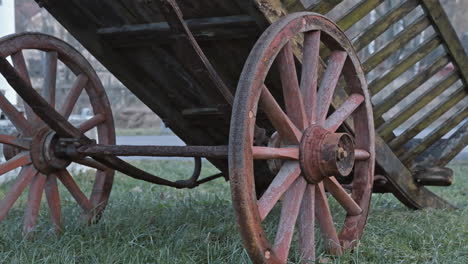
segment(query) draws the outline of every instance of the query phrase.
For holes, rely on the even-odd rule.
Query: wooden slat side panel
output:
[[[459,79],[458,74],[453,73],[447,77],[434,85],[428,90],[416,98],[410,103],[395,115],[383,125],[377,129],[378,133],[385,139],[387,139],[388,135],[395,129],[428,104],[436,97],[443,93],[447,89]]]
[[[411,54],[397,63],[397,64],[392,67],[390,71],[380,78],[376,79],[369,85],[372,93],[373,94],[380,92],[386,86],[403,74],[418,62],[424,58],[430,53],[437,48],[440,44],[439,39],[435,38],[426,43]],[[436,61],[434,68],[438,68],[436,66],[444,62]],[[382,114],[381,112],[377,111],[378,116]],[[448,60],[444,63],[447,64]]]
[[[448,111],[455,105],[459,102],[466,97],[466,93],[463,87],[459,87],[453,94],[449,95],[445,101],[440,104],[430,111],[421,116],[419,120],[415,122],[412,126],[407,129],[400,135],[394,139],[389,142],[390,147],[395,150],[399,148],[405,144],[413,138],[422,131],[428,127],[440,117]]]
[[[462,44],[449,20],[447,15],[444,10],[444,9],[438,0],[418,0],[420,1],[425,12],[431,20],[434,27],[439,34],[444,40],[446,44],[447,48],[452,60],[460,72],[465,87],[468,92],[468,56],[463,47]]]
[[[410,165],[412,160],[413,160],[426,149],[439,140],[446,134],[464,120],[468,117],[468,106],[461,109],[450,118],[448,119],[430,134],[424,138],[422,142],[409,150],[400,151],[399,154],[402,155],[400,159],[403,160],[406,165]]]
[[[453,134],[447,139],[440,140],[436,143],[427,149],[420,155],[413,160],[408,163],[409,168],[429,167],[436,166],[442,167],[445,166],[457,155],[468,145],[468,122],[465,118],[465,123]]]
[[[405,1],[397,7],[390,11],[385,15],[375,22],[368,28],[364,29],[362,33],[357,39],[353,40],[353,44],[356,50],[359,51],[369,44],[389,28],[396,22],[398,21],[415,9],[419,4],[417,0],[409,0]]]

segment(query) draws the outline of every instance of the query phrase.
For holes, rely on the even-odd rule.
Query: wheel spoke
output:
[[[318,74],[319,62],[320,40],[320,31],[314,31],[310,32],[304,33],[304,40],[303,61],[302,66],[301,85],[300,85],[304,100],[304,106],[310,122],[315,122],[317,113],[316,112],[316,107],[317,101],[316,96],[317,90]]]
[[[306,263],[315,263],[315,185],[308,184],[302,202],[298,221],[299,237],[299,243],[301,255],[301,259]]]
[[[300,129],[304,129],[308,123],[305,111],[304,104],[297,77],[295,62],[292,46],[291,42],[288,42],[283,48],[278,55],[277,60],[283,91],[283,95],[285,103],[286,108],[286,112],[294,124]]]
[[[321,233],[327,252],[336,255],[341,255],[342,251],[340,243],[337,235],[332,216],[330,210],[325,191],[322,183],[318,183],[316,186],[316,193],[315,191],[316,199],[316,204],[315,211],[318,222],[320,227]]]
[[[338,202],[346,211],[348,215],[353,216],[359,215],[362,213],[362,209],[360,207],[354,200],[346,191],[336,179],[335,177],[328,177],[330,178],[325,178],[323,182],[326,189]]]
[[[16,107],[11,104],[5,96],[1,93],[0,94],[0,107],[3,112],[17,129],[24,134],[27,135],[31,134],[33,132],[31,126],[23,115],[16,108]]]
[[[45,191],[48,204],[51,217],[52,220],[55,226],[55,230],[58,232],[62,232],[61,212],[61,208],[59,191],[57,183],[57,178],[55,174],[47,175],[47,179],[45,187]]]
[[[45,66],[43,92],[43,96],[48,103],[53,107],[55,107],[56,93],[56,79],[57,71],[58,53],[54,51],[51,51],[46,53],[45,60]]]
[[[282,148],[262,147],[254,146],[253,149],[253,155],[254,159],[283,159],[298,160],[299,158],[299,149],[297,148]]]
[[[23,235],[27,238],[36,226],[37,218],[38,215],[45,183],[47,177],[39,172],[33,179],[30,187],[27,204],[25,211],[23,227]]]
[[[1,134],[0,137],[0,143],[23,149],[25,150],[29,149],[29,142],[23,139],[19,138],[18,138],[15,136]]]
[[[298,216],[301,205],[302,198],[305,190],[307,186],[307,184],[304,178],[300,177],[295,182],[288,190],[285,194],[282,206],[280,220],[278,230],[276,236],[274,245],[274,249],[275,253],[282,262],[286,263],[294,231],[295,224]]]
[[[331,104],[334,93],[345,62],[348,54],[344,51],[333,51],[330,56],[327,68],[325,72],[319,88],[318,93],[317,114],[318,112],[317,120],[319,124],[323,124]]]
[[[294,144],[298,144],[301,140],[302,134],[289,118],[284,112],[271,94],[266,86],[263,86],[263,88],[260,100],[261,107],[262,107],[269,119],[280,135],[282,139],[290,143]]]
[[[31,87],[31,83],[29,73],[27,67],[22,50],[21,50],[11,55],[11,56],[14,67],[24,81],[26,81]],[[34,113],[28,104],[24,103],[25,111],[27,116],[29,120],[34,120],[36,115]]]
[[[70,116],[77,101],[88,81],[88,77],[83,74],[79,74],[74,82],[71,89],[64,102],[60,111],[60,114],[67,118]]]
[[[90,212],[93,208],[93,207],[91,203],[84,193],[81,190],[67,170],[62,170],[57,173],[57,176],[71,194],[76,201],[82,208],[85,212]]]
[[[299,163],[296,161],[286,161],[283,165],[278,173],[268,188],[257,203],[258,208],[261,220],[264,220],[268,214],[277,202],[286,191],[297,178],[300,174],[301,170]]]
[[[364,96],[356,93],[348,97],[342,105],[331,115],[326,119],[324,127],[330,131],[335,132],[343,123],[346,119],[350,117],[353,112],[362,104],[364,100]]]
[[[370,153],[368,151],[361,149],[355,149],[355,160],[358,161],[364,161],[369,159],[370,157]]]
[[[0,165],[0,175],[2,175],[15,169],[19,167],[24,166],[31,163],[30,153],[28,152],[23,152],[18,154],[9,160]]]
[[[0,221],[2,221],[6,216],[13,205],[24,190],[38,172],[31,166],[27,166],[29,167],[24,167],[21,171],[14,184],[4,198],[0,203]]]
[[[105,117],[103,114],[99,113],[86,121],[82,123],[78,126],[78,129],[83,133],[87,132],[97,126],[101,124],[105,121]]]

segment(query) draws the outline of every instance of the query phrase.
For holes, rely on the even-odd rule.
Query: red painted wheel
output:
[[[287,16],[271,25],[260,38],[253,49],[244,67],[237,90],[232,116],[229,149],[230,180],[233,203],[244,245],[254,263],[286,263],[288,258],[301,262],[315,261],[316,246],[322,245],[329,254],[341,255],[344,250],[352,248],[361,235],[367,219],[374,169],[374,131],[371,105],[366,83],[358,58],[350,42],[336,25],[321,15],[310,13],[296,13]],[[265,175],[254,169],[254,159],[281,160],[276,176],[264,193],[257,193],[255,183]],[[264,115],[279,135],[280,143],[274,137],[270,142],[277,142],[264,147],[255,145],[253,136],[256,123],[263,122],[259,117]],[[320,78],[320,65],[319,52],[321,44],[331,50],[326,68]],[[336,209],[343,212],[341,224],[337,224],[335,209],[332,215],[329,198],[337,201]],[[303,61],[300,82],[297,76],[294,54]],[[315,243],[315,218],[320,228],[321,243]],[[271,66],[275,63],[278,67],[280,82],[274,82],[276,73]],[[292,245],[297,221],[298,247]],[[272,212],[277,204],[281,204],[278,220]],[[347,190],[338,182],[338,178],[348,180]],[[335,89],[342,76],[345,90]],[[277,235],[272,235],[267,232],[273,224]],[[296,49],[295,40],[303,44],[303,50]],[[348,94],[344,97],[338,97],[338,92]],[[256,169],[260,161],[255,161]],[[279,95],[282,88],[282,101]]]
[[[29,191],[25,211],[23,232],[25,236],[35,229],[43,191],[45,194],[51,217],[56,229],[60,231],[62,227],[61,207],[58,182],[62,183],[83,210],[83,216],[88,223],[97,218],[105,207],[112,187],[114,171],[106,168],[90,158],[79,157],[75,160],[54,156],[54,149],[59,143],[58,136],[52,128],[44,123],[25,103],[25,115],[14,106],[14,99],[17,95],[12,89],[13,96],[0,94],[0,108],[2,112],[14,127],[13,132],[0,135],[0,141],[3,145],[3,151],[6,161],[0,164],[0,174],[5,174],[18,168],[20,170],[16,180],[0,202],[0,221],[4,219],[14,204],[29,184]],[[64,117],[74,124],[84,133],[92,130],[97,132],[97,141],[103,144],[115,144],[115,132],[110,105],[102,85],[97,75],[91,66],[81,54],[72,47],[58,39],[46,35],[34,33],[25,33],[5,37],[0,39],[0,55],[4,58],[10,57],[16,70],[25,81],[37,88],[49,105],[53,106]],[[71,163],[78,163],[96,169],[94,184],[86,191],[77,184],[69,169]],[[32,82],[29,74],[35,66],[30,63],[28,68],[23,53],[30,52],[35,58],[43,58],[44,72],[35,77]],[[88,107],[94,112],[90,118],[78,123],[72,121],[70,117],[75,108],[78,101],[81,108]],[[67,67],[72,76],[66,76],[69,87],[64,94],[59,93],[57,87],[57,76],[63,77],[58,70],[65,70]]]

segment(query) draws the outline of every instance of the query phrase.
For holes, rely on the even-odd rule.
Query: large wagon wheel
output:
[[[14,204],[29,184],[29,192],[25,210],[23,232],[25,236],[35,229],[43,191],[45,192],[50,214],[56,230],[62,230],[61,204],[57,179],[63,184],[83,210],[83,215],[86,222],[90,222],[100,214],[106,205],[111,189],[113,181],[114,171],[106,168],[98,163],[88,158],[82,159],[78,156],[76,160],[54,156],[54,149],[58,143],[56,131],[41,120],[32,110],[32,106],[25,104],[26,118],[4,95],[0,94],[0,107],[5,116],[9,119],[15,128],[14,133],[0,135],[0,141],[3,145],[3,151],[6,161],[0,164],[0,174],[4,174],[17,168],[21,169],[14,183],[0,202],[0,221],[4,219]],[[15,34],[0,39],[0,55],[4,58],[10,57],[17,72],[31,86],[28,68],[22,51],[33,50],[39,58],[44,58],[43,86],[40,92],[49,105],[57,109],[60,115],[68,119],[81,95],[86,93],[89,98],[89,103],[94,113],[93,117],[75,126],[84,133],[96,128],[97,134],[97,141],[103,144],[115,144],[115,131],[110,106],[102,85],[92,67],[80,53],[70,46],[60,40],[50,36],[34,33]],[[96,169],[94,183],[89,197],[77,183],[67,168],[73,161]],[[70,84],[70,89],[60,105],[56,91],[57,67],[61,61],[76,77]]]
[[[244,67],[238,87],[233,110],[229,148],[230,181],[233,201],[243,242],[252,260],[256,263],[287,263],[295,226],[298,221],[299,258],[304,262],[314,261],[316,247],[314,229],[315,217],[318,222],[326,251],[332,254],[339,255],[345,250],[353,247],[362,234],[367,218],[373,180],[374,162],[374,131],[371,106],[365,79],[356,53],[342,31],[333,23],[324,17],[314,13],[294,13],[271,25],[256,43]],[[267,148],[262,151],[277,152],[277,159],[283,159],[281,168],[268,188],[258,200],[254,179],[263,175],[254,175],[253,157],[258,155],[253,139],[257,110],[264,113],[279,134],[282,148]],[[278,64],[283,92],[285,111],[280,107],[281,103],[274,98],[265,83],[266,78],[274,61]],[[263,223],[273,208],[281,199],[281,211],[274,242],[270,243]],[[341,231],[337,232],[330,209],[326,191],[343,207],[346,213]],[[332,113],[330,107],[340,75],[344,77],[349,97]],[[304,37],[301,81],[297,77],[293,53],[294,47],[293,40]],[[318,86],[319,51],[322,44],[331,51],[326,69]],[[334,176],[347,176],[351,181],[349,195]],[[336,133],[348,117],[348,133]]]

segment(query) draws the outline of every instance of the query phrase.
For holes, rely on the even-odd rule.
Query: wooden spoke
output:
[[[23,226],[23,235],[28,237],[34,229],[36,225],[38,215],[45,183],[47,178],[44,174],[38,173],[33,179],[30,187],[27,204],[25,211]]]
[[[330,253],[336,255],[341,255],[342,251],[340,243],[338,238],[329,206],[324,188],[322,181],[321,183],[317,184],[315,193],[316,197],[315,211],[316,215],[320,228],[322,237],[325,245],[325,249]]]
[[[0,137],[0,143],[12,146],[26,150],[27,149],[29,149],[29,142],[23,139],[16,137],[17,136],[5,135],[1,134]]]
[[[104,171],[108,170],[109,168],[105,165],[91,158],[83,158],[85,159],[75,160],[73,161],[75,162],[82,165],[99,170]]]
[[[317,118],[318,124],[323,124],[331,104],[334,93],[345,62],[348,54],[344,51],[333,51],[329,58],[328,66],[325,72],[318,91],[318,97],[319,99],[317,105]]]
[[[93,206],[89,200],[76,183],[68,171],[64,170],[57,172],[57,176],[71,194],[76,201],[85,212],[90,212],[93,208]]]
[[[292,46],[291,42],[288,42],[283,48],[278,55],[277,60],[279,70],[282,84],[283,91],[283,95],[286,107],[286,112],[292,121],[299,129],[303,129],[307,127],[308,123],[305,111],[304,104],[297,77],[295,62]]]
[[[18,154],[9,160],[0,165],[0,175],[2,175],[15,169],[26,165],[31,163],[30,153],[28,152],[23,152]]]
[[[83,74],[79,74],[81,75],[78,75],[70,90],[60,110],[60,114],[67,118],[70,116],[77,101],[88,81],[88,77]]]
[[[253,153],[254,159],[285,159],[298,160],[299,158],[299,149],[297,148],[280,148],[264,147],[260,147],[254,146],[253,149]]]
[[[27,67],[22,50],[20,50],[11,56],[14,67],[21,77],[27,84],[31,86],[31,82],[29,74]],[[35,115],[31,108],[25,103],[24,102],[25,111],[27,116],[29,120],[33,120],[35,119]]]
[[[304,45],[303,56],[302,69],[301,82],[300,87],[303,95],[304,101],[304,106],[310,122],[315,122],[317,113],[316,110],[317,99],[316,99],[318,76],[319,61],[320,41],[320,31],[315,31],[311,32],[304,33]]]
[[[57,178],[55,174],[52,174],[47,176],[47,180],[45,186],[45,191],[47,200],[52,221],[54,223],[55,229],[58,232],[62,232],[61,209],[60,198],[59,191],[57,183]]]
[[[14,184],[8,192],[0,203],[0,221],[2,221],[6,216],[13,205],[26,187],[37,173],[37,171],[31,166],[27,166],[22,169]]]
[[[302,134],[289,118],[283,111],[265,85],[263,88],[260,100],[261,107],[262,107],[269,119],[280,135],[282,139],[290,143],[294,144],[298,144],[301,140]]]
[[[368,151],[361,149],[355,149],[355,160],[358,161],[364,161],[369,159],[370,157],[370,153]]]
[[[99,113],[81,124],[78,127],[79,130],[84,133],[90,130],[103,123],[106,119],[104,115],[100,113]]]
[[[50,51],[52,52],[47,52],[45,58],[45,66],[43,92],[43,96],[50,105],[54,107],[55,106],[56,94],[56,81],[57,71],[58,53],[54,51]]]
[[[298,221],[299,237],[299,243],[301,255],[301,259],[306,263],[315,263],[315,185],[308,184],[306,189],[302,200],[300,212]]]
[[[364,96],[356,93],[349,96],[345,101],[338,109],[333,112],[333,114],[328,117],[325,122],[324,127],[330,131],[335,132],[343,123],[346,119],[350,117],[353,112],[362,104],[364,100]]]
[[[257,203],[258,208],[261,220],[264,220],[276,203],[296,179],[299,177],[301,170],[299,163],[295,161],[286,161],[283,165],[278,173],[268,188]]]
[[[336,179],[335,177],[328,177],[323,180],[324,185],[327,191],[331,193],[331,194],[338,202],[347,212],[347,214],[351,216],[355,216],[360,214],[362,213],[362,209],[360,207],[346,191]]]
[[[285,194],[284,199],[282,205],[281,215],[278,229],[275,240],[274,246],[273,246],[275,253],[282,262],[282,263],[286,263],[294,231],[295,224],[298,216],[301,205],[303,195],[306,188],[307,184],[304,178],[300,177],[295,182],[288,190]]]
[[[15,106],[12,105],[5,96],[1,93],[0,94],[0,108],[3,112],[17,129],[18,131],[24,133],[22,134],[28,135],[32,133],[32,126],[27,121],[23,114],[18,111]]]

